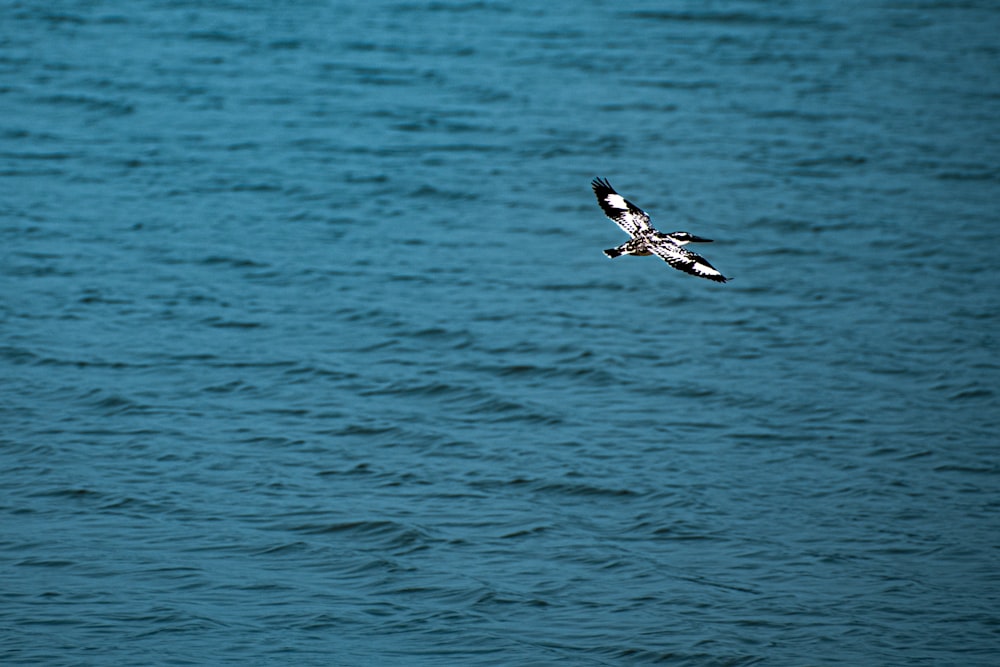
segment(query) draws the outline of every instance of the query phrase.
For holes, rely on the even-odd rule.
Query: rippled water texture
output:
[[[0,23],[0,656],[3,664],[476,665],[993,665],[1000,648],[997,325],[1000,224],[1000,12],[994,2],[380,2],[141,2],[9,3]],[[717,240],[698,249],[733,281],[723,286],[676,272],[654,257],[607,259],[601,252],[626,238],[599,210],[588,184],[603,175],[666,231],[685,230]]]

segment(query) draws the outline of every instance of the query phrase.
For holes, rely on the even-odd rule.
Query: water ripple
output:
[[[709,7],[548,3],[529,8],[491,2],[257,3],[149,3],[129,5],[20,2],[0,25],[0,156],[8,185],[0,202],[0,401],[4,539],[0,545],[0,662],[15,664],[256,663],[430,665],[554,664],[797,665],[823,660],[843,664],[992,664],[995,652],[997,456],[996,272],[997,10],[988,3],[754,5],[724,0]],[[600,253],[625,237],[596,207],[588,182],[605,175],[664,230],[687,229],[717,240],[701,249],[734,280],[722,287],[677,273],[654,257],[609,260]]]

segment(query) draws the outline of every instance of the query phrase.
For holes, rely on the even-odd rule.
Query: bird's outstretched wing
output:
[[[727,278],[701,256],[667,239],[655,237],[650,237],[647,242],[650,252],[664,260],[672,267],[692,275],[723,283],[727,282]]]
[[[592,181],[592,187],[600,206],[606,215],[622,228],[627,233],[634,238],[642,235],[653,230],[648,214],[618,194],[606,179],[596,178]]]

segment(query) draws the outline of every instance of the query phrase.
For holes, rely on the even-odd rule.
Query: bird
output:
[[[710,243],[712,239],[704,238],[682,231],[666,233],[656,230],[651,224],[649,215],[616,192],[607,179],[597,177],[592,182],[592,188],[604,214],[631,236],[630,240],[614,248],[603,250],[604,254],[613,259],[622,255],[634,255],[639,256],[656,255],[672,267],[692,275],[724,284],[728,279],[705,259],[684,247],[689,243]]]

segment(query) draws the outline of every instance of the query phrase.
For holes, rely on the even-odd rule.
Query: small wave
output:
[[[85,156],[82,153],[59,151],[53,152],[35,152],[13,153],[8,152],[0,153],[0,157],[11,160],[46,161],[62,161],[79,159]]]
[[[947,181],[989,181],[1000,180],[1000,170],[984,168],[959,171],[955,170],[948,170],[942,171],[936,174],[936,178]]]
[[[632,489],[604,487],[585,483],[571,483],[559,482],[542,484],[537,487],[538,492],[560,495],[577,496],[620,497],[633,497],[641,495]]]
[[[77,561],[62,559],[56,559],[32,557],[20,560],[13,564],[20,567],[33,567],[56,568],[74,567],[79,564]],[[84,621],[78,621],[81,623]]]
[[[410,380],[392,382],[377,388],[363,391],[361,395],[388,395],[409,397],[442,399],[449,405],[462,408],[466,414],[471,414],[476,421],[491,422],[524,421],[542,424],[554,424],[561,423],[561,417],[530,405],[526,402],[515,401],[493,393],[485,389],[443,381],[422,382]]]
[[[269,546],[254,550],[249,553],[254,556],[261,556],[284,555],[290,553],[308,552],[309,548],[309,544],[301,541],[293,541]]]
[[[151,410],[152,406],[139,403],[125,396],[113,393],[107,394],[102,390],[96,390],[91,392],[87,395],[88,403],[102,413],[109,416],[131,413],[142,413]]]
[[[959,401],[983,399],[991,398],[995,395],[993,390],[981,387],[977,387],[960,391],[950,396],[948,400],[955,401]]]
[[[816,27],[822,25],[817,19],[793,16],[788,13],[782,15],[744,12],[701,11],[639,10],[625,13],[630,18],[678,23],[698,23],[731,26]]]
[[[26,364],[39,363],[40,359],[39,355],[25,348],[9,345],[4,346],[0,346],[0,359],[16,364]]]
[[[367,422],[363,423],[355,422],[350,422],[345,425],[319,431],[326,435],[330,435],[340,437],[357,437],[370,438],[374,436],[397,436],[401,437],[405,435],[406,431],[394,423],[378,422]]]
[[[288,530],[299,533],[316,536],[334,536],[350,538],[352,544],[358,545],[368,543],[384,548],[409,550],[413,547],[426,544],[429,540],[429,536],[418,528],[397,521],[374,519],[321,524],[310,523],[289,527]]]
[[[55,106],[80,107],[87,111],[104,113],[115,116],[129,115],[135,112],[135,107],[130,103],[119,100],[114,100],[85,95],[77,95],[59,94],[36,99],[36,103]]]
[[[574,381],[586,380],[591,386],[604,386],[615,383],[618,379],[615,375],[602,366],[602,362],[597,360],[585,365],[571,360],[549,365],[540,365],[523,363],[519,364],[471,364],[462,366],[462,369],[486,374],[498,378],[520,380],[535,382],[558,378]]]
[[[866,164],[868,160],[863,156],[846,154],[840,155],[831,155],[801,159],[793,162],[793,166],[804,169],[825,166],[830,166],[834,167],[841,166],[851,167]]]
[[[214,328],[225,329],[254,329],[268,326],[259,322],[230,320],[215,316],[202,319],[200,322]]]
[[[501,539],[514,539],[530,537],[541,535],[549,531],[551,527],[549,526],[536,526],[531,528],[520,529],[506,534],[501,535]]]
[[[105,494],[102,492],[86,488],[61,488],[57,489],[43,491],[36,494],[40,496],[60,498],[70,498],[76,500],[98,500],[104,498]]]
[[[207,266],[216,266],[221,265],[228,266],[232,268],[253,268],[257,269],[270,268],[270,265],[245,258],[237,258],[213,255],[200,259],[200,263]]]
[[[514,11],[504,3],[486,2],[479,0],[462,2],[443,2],[435,1],[423,3],[403,3],[395,6],[393,11],[421,13],[428,12],[453,13],[478,12],[501,13],[506,14]]]
[[[202,392],[213,393],[232,393],[238,391],[254,390],[256,388],[248,384],[241,380],[234,380],[229,382],[207,386],[201,389]]]
[[[548,482],[541,478],[523,477],[514,477],[509,479],[497,479],[479,480],[472,482],[470,486],[477,489],[495,491],[506,488],[526,488],[539,493],[563,496],[578,496],[609,497],[636,497],[644,494],[631,489],[607,487],[584,482]]]
[[[409,196],[416,198],[429,198],[438,201],[476,200],[479,199],[479,195],[473,191],[467,190],[446,190],[435,187],[431,185],[423,185],[411,192]]]
[[[206,31],[193,31],[189,32],[184,36],[188,39],[196,41],[224,43],[241,44],[250,42],[245,36],[217,30],[208,30]]]

